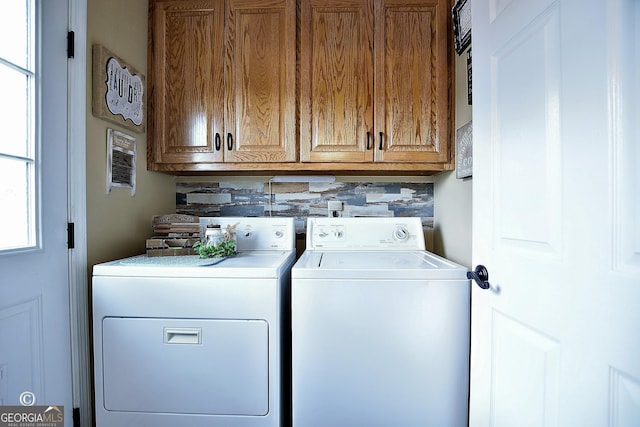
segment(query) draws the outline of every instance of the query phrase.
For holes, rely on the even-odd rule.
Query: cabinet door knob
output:
[[[221,139],[220,134],[216,132],[215,137],[215,149],[216,151],[220,151],[221,147]]]
[[[379,146],[379,150],[382,150],[383,148],[383,132],[379,132],[379,140],[380,138]]]
[[[371,134],[368,130],[366,133],[366,150],[370,150],[372,147],[370,142]]]
[[[231,133],[228,133],[227,136],[227,150],[230,151],[233,149],[233,138]]]

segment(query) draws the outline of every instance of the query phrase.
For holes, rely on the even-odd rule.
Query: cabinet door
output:
[[[150,72],[149,145],[153,146],[152,161],[156,163],[183,163],[216,162],[222,160],[222,151],[216,149],[216,134],[222,135],[223,129],[224,99],[223,95],[224,33],[224,0],[151,0],[151,27],[149,68]]]
[[[300,97],[300,126],[301,160],[315,162],[370,162],[373,158],[373,53],[373,1],[351,0],[303,0],[301,6]],[[371,139],[367,147],[367,134]]]
[[[226,107],[224,144],[225,148],[225,162],[280,162],[295,161],[297,156],[295,125],[295,75],[296,11],[295,0],[228,0],[226,44],[227,48],[226,77]]]
[[[385,162],[443,162],[449,160],[450,128],[450,88],[452,71],[449,66],[450,60],[450,10],[448,1],[438,0],[376,0],[375,19],[375,127],[376,141],[375,160]]]

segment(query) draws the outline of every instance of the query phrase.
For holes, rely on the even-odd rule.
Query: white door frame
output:
[[[92,404],[89,326],[89,300],[87,271],[86,188],[86,117],[87,113],[86,100],[87,58],[86,44],[87,34],[87,0],[69,0],[69,30],[75,32],[74,58],[69,59],[68,78],[69,101],[68,108],[68,222],[75,224],[74,249],[69,250],[69,280],[71,345],[73,385],[73,408],[79,408],[79,417],[81,426],[90,426],[92,422]]]

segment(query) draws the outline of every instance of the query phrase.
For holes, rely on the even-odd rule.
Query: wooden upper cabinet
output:
[[[301,8],[300,89],[300,126],[301,160],[316,162],[364,162],[373,160],[373,138],[371,134],[373,127],[373,41],[374,10],[372,2],[359,0],[302,0]],[[367,136],[370,142],[367,149]]]
[[[296,83],[295,79],[296,63],[296,9],[295,0],[228,0],[226,44],[227,48],[226,65],[226,107],[225,116],[226,132],[225,141],[226,147],[225,162],[284,162],[297,160],[297,151],[295,121]]]
[[[301,160],[312,162],[449,162],[450,126],[450,54],[448,50],[450,12],[448,0],[389,0],[341,1],[301,0],[301,89],[300,112]]]
[[[157,164],[200,164],[224,162],[283,162],[296,160],[295,118],[295,0],[221,0],[150,0],[150,35],[149,50],[150,90],[148,120],[150,152],[148,158],[151,169]]]
[[[156,163],[218,162],[223,160],[223,152],[215,148],[215,134],[221,134],[224,130],[223,120],[224,116],[224,2],[215,0],[151,0],[150,7],[149,85],[150,89],[148,116],[150,123],[148,127],[150,146],[153,150],[150,160]]]
[[[450,88],[453,70],[449,67],[449,23],[451,19],[449,1],[435,0],[388,0],[377,2],[376,14],[375,105],[375,120],[376,132],[383,132],[382,149],[376,149],[376,160],[386,162],[444,162],[449,160],[451,109]]]
[[[452,68],[450,0],[149,0],[149,46],[147,130],[147,157],[149,169],[174,173],[281,171],[304,172],[333,171],[337,172],[430,173],[450,169]]]

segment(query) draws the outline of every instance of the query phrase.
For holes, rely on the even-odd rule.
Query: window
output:
[[[0,251],[28,248],[36,246],[37,242],[36,230],[38,157],[37,140],[36,100],[35,45],[35,0],[12,0],[2,4],[3,11],[0,17],[0,25],[5,36],[0,43],[0,92],[3,96],[0,109],[0,223],[2,230],[0,241]]]

